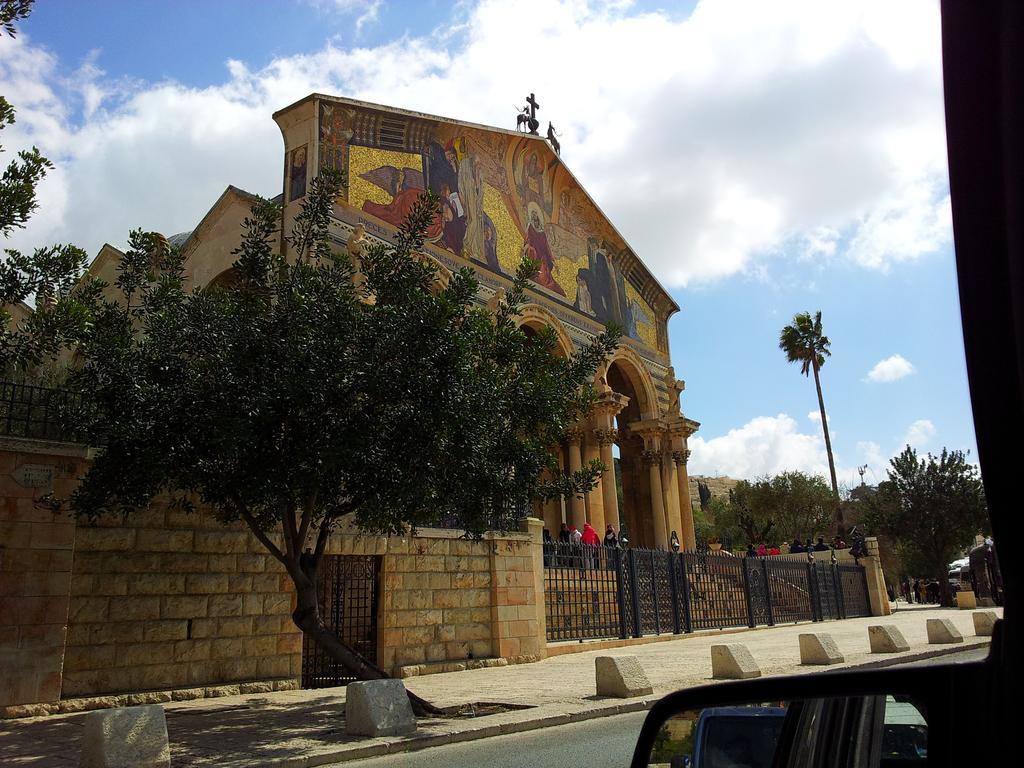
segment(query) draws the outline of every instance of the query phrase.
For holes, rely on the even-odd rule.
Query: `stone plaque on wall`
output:
[[[22,487],[46,490],[52,490],[52,485],[55,474],[55,467],[51,465],[33,464],[23,464],[15,469],[12,473],[13,479]]]

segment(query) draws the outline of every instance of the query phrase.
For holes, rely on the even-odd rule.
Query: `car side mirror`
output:
[[[955,753],[969,754],[969,708],[963,705],[973,696],[987,695],[988,663],[976,662],[823,673],[719,683],[680,691],[665,697],[653,707],[643,725],[631,763],[632,767],[661,766],[668,768],[721,768],[732,765],[747,768],[808,768],[822,766],[866,768],[945,764]]]

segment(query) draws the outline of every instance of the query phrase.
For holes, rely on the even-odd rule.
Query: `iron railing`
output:
[[[754,626],[870,615],[864,566],[823,562],[809,563],[771,558],[742,558],[719,552],[668,552],[660,550],[606,548],[558,542],[544,544],[545,596],[548,641],[620,638],[742,626]]]
[[[85,435],[74,426],[74,413],[80,413],[86,402],[81,394],[63,389],[45,387],[9,381],[0,381],[0,434],[5,436],[69,442],[85,442]]]

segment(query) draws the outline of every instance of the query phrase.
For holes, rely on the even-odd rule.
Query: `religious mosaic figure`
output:
[[[320,145],[319,162],[321,168],[330,168],[340,171],[346,170],[348,166],[348,149],[349,143],[354,133],[352,126],[354,120],[355,110],[349,108],[323,103],[321,107],[320,122]]]
[[[485,261],[484,246],[484,224],[483,193],[484,185],[483,176],[474,158],[467,152],[465,139],[460,137],[454,140],[453,144],[457,169],[457,175],[460,198],[465,214],[465,232],[463,240],[463,254],[478,261]]]
[[[490,217],[484,214],[484,261],[491,270],[499,273],[503,272],[497,254],[497,246],[498,234],[495,226]]]
[[[535,283],[565,297],[565,293],[554,277],[554,261],[544,229],[543,215],[539,206],[532,202],[528,208],[529,220],[523,251],[530,258],[538,263],[538,272],[534,279]]]
[[[368,199],[362,203],[362,210],[397,227],[402,225],[423,192],[421,172],[409,168],[397,168],[393,166],[382,166],[360,176],[385,190],[393,197],[389,203],[378,203]],[[441,234],[441,222],[436,220],[428,227],[427,238],[432,239]]]
[[[291,154],[289,173],[289,202],[296,200],[304,196],[306,192],[307,172],[307,146],[304,145],[293,150]]]

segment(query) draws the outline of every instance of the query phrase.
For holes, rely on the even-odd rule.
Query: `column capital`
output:
[[[574,426],[566,430],[563,440],[569,444],[579,444],[583,442],[586,430],[578,426]]]
[[[676,465],[686,466],[691,453],[689,449],[672,451],[671,456]]]
[[[614,428],[607,429],[605,428],[599,428],[592,431],[599,445],[604,446],[613,444],[617,442],[619,438],[619,430]]]
[[[646,465],[651,466],[660,465],[662,458],[662,453],[658,450],[644,450],[641,455],[643,461]]]

